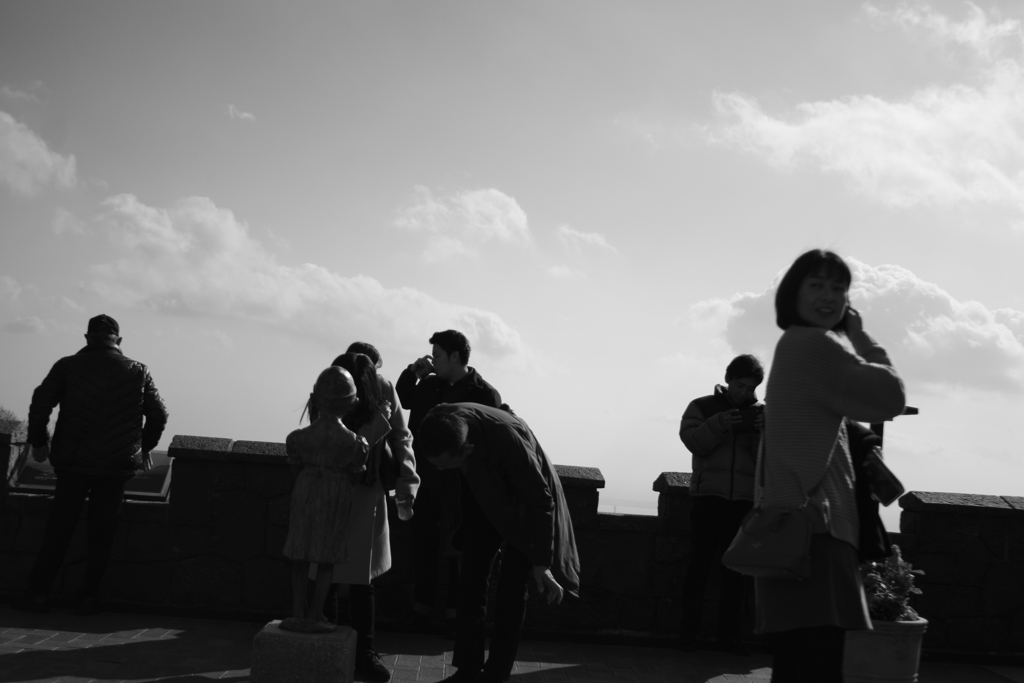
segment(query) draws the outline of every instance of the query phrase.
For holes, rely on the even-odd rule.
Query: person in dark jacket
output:
[[[99,588],[109,560],[126,483],[138,471],[152,468],[151,451],[157,446],[169,416],[146,366],[123,355],[120,349],[121,340],[118,323],[108,315],[100,315],[89,320],[86,337],[87,345],[74,355],[59,360],[33,394],[29,414],[28,437],[35,461],[50,460],[56,474],[56,490],[42,543],[25,595],[15,603],[18,608],[41,612],[49,611],[49,593],[59,572],[84,503],[88,497],[87,537],[88,546],[85,576],[78,594],[76,612],[89,615],[99,611]],[[60,411],[51,444],[47,444],[47,425],[53,409],[59,405]]]
[[[696,399],[689,404],[681,420],[680,438],[692,455],[692,472],[690,480],[692,553],[683,584],[682,607],[683,616],[680,647],[685,650],[696,649],[707,577],[713,564],[733,539],[744,517],[752,507],[755,465],[759,440],[760,415],[756,425],[744,424],[741,411],[757,406],[756,390],[764,378],[764,370],[755,356],[745,354],[734,358],[727,367],[725,375],[726,386],[716,385],[714,394]],[[744,601],[748,588],[742,576],[721,565],[718,634],[719,644],[741,654],[746,649],[740,634]]]
[[[416,441],[419,425],[430,410],[441,403],[469,402],[496,407],[502,404],[500,393],[468,365],[471,348],[466,336],[455,330],[445,330],[431,335],[432,353],[411,363],[401,374],[395,386],[402,405],[410,410],[409,428],[413,435],[413,452],[418,450]],[[412,520],[415,540],[415,568],[414,603],[410,620],[413,626],[426,626],[437,595],[439,557],[458,521],[461,483],[453,472],[440,472],[417,455],[417,473],[421,479],[416,504],[416,513]],[[454,629],[459,570],[458,557],[448,557],[448,588],[445,601],[448,629]],[[442,526],[446,527],[450,533],[442,534]]]
[[[438,405],[421,421],[419,451],[437,469],[458,471],[470,491],[463,499],[463,512],[460,530],[462,565],[453,660],[457,672],[445,680],[454,683],[491,683],[508,680],[515,660],[525,614],[528,585],[532,576],[540,593],[546,595],[549,604],[559,604],[566,592],[578,597],[580,568],[572,524],[557,472],[527,424],[509,410],[469,403]],[[488,577],[500,548],[501,554],[493,627],[488,659],[484,660]]]

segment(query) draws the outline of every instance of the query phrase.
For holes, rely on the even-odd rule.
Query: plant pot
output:
[[[920,618],[914,621],[884,621],[872,620],[873,630],[846,631],[843,670],[845,683],[915,683],[918,679],[918,667],[923,636],[928,623],[926,619]]]

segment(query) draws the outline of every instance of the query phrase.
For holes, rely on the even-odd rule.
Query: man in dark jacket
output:
[[[509,411],[470,403],[439,405],[421,422],[419,450],[432,465],[443,470],[457,470],[470,492],[464,497],[461,533],[462,564],[456,633],[452,664],[459,670],[446,680],[452,683],[492,683],[507,680],[513,667],[525,615],[527,587],[532,575],[539,592],[547,595],[548,604],[560,604],[565,592],[579,596],[579,563],[571,521],[558,475],[528,425]],[[495,619],[488,657],[484,662],[487,581],[500,548],[501,558],[496,597]]]
[[[431,335],[432,354],[419,359],[402,372],[395,386],[402,405],[410,411],[409,428],[414,437],[413,448],[417,452],[418,428],[427,413],[438,404],[467,402],[496,407],[501,406],[501,397],[497,390],[482,378],[476,370],[468,365],[471,351],[468,339],[457,330],[447,330]],[[455,526],[459,515],[460,483],[457,476],[450,472],[441,472],[423,461],[417,453],[417,474],[422,478],[416,501],[416,513],[412,520],[415,540],[415,579],[413,612],[410,616],[415,626],[426,625],[436,597],[438,580],[438,559],[442,546],[441,524],[446,521],[449,530]],[[455,604],[458,593],[458,558],[450,557],[448,561],[448,589],[446,598],[448,628],[454,628]]]
[[[726,386],[716,385],[714,394],[696,399],[689,404],[682,418],[679,436],[692,455],[692,471],[690,484],[692,553],[683,584],[682,606],[683,616],[680,647],[685,650],[695,650],[700,625],[705,585],[711,567],[735,536],[744,517],[753,505],[754,475],[762,418],[759,414],[753,424],[750,410],[758,408],[756,390],[763,380],[764,372],[760,362],[753,355],[741,355],[731,361],[725,373]],[[719,643],[737,652],[745,652],[740,631],[746,586],[742,576],[721,566],[718,635]]]
[[[156,447],[169,417],[146,366],[121,354],[118,323],[108,315],[99,315],[88,321],[87,346],[74,355],[60,359],[33,394],[29,414],[28,437],[35,461],[51,460],[58,481],[42,544],[25,595],[15,606],[33,611],[48,612],[50,591],[59,571],[85,501],[88,497],[87,539],[88,546],[85,576],[78,595],[76,611],[85,615],[99,612],[99,588],[109,560],[126,483],[138,469],[149,470],[152,465],[150,451]],[[47,425],[53,409],[59,404],[60,410],[51,445],[47,443]]]

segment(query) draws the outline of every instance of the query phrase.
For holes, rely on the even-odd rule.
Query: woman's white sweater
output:
[[[905,391],[883,348],[864,332],[853,334],[849,339],[857,353],[851,352],[836,333],[813,327],[791,326],[782,336],[776,348],[766,393],[765,430],[758,466],[764,466],[764,481],[756,480],[755,505],[797,507],[803,504],[809,492],[821,481],[820,487],[812,498],[812,504],[822,515],[816,517],[815,532],[825,532],[857,547],[859,524],[854,492],[854,477],[843,417],[862,422],[880,422],[900,415],[905,405]]]

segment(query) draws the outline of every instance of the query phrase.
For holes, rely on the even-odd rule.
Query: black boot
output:
[[[375,650],[369,649],[361,651],[356,653],[355,664],[354,679],[357,681],[362,681],[366,683],[387,683],[391,678],[391,673],[384,665],[381,657]]]

